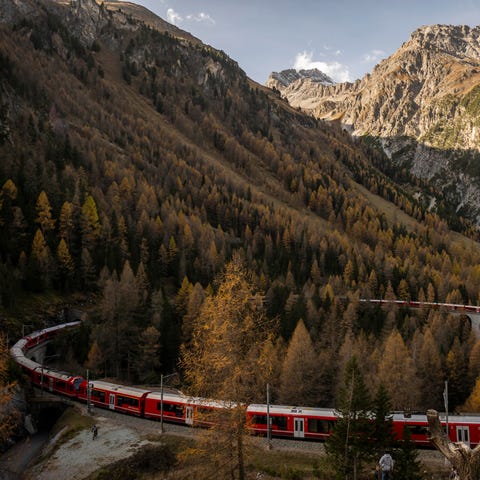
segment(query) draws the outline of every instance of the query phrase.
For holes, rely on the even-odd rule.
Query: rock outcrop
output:
[[[480,27],[436,25],[419,28],[394,54],[377,65],[371,73],[353,83],[327,84],[300,77],[284,86],[279,81],[275,86],[293,107],[299,107],[318,118],[338,121],[355,136],[369,135],[379,140],[386,153],[399,165],[408,167],[416,176],[433,182],[445,192],[449,192],[450,200],[456,204],[459,211],[471,217],[480,225],[480,190],[477,186],[480,170]]]

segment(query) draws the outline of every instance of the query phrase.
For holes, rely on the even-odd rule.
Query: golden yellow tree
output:
[[[39,195],[36,203],[37,217],[35,221],[39,224],[43,234],[46,235],[50,231],[54,229],[55,225],[55,220],[53,219],[51,211],[52,209],[46,193],[43,190]]]
[[[259,397],[258,387],[256,379],[263,368],[270,368],[265,365],[261,356],[252,354],[261,350],[261,345],[269,339],[271,328],[265,314],[263,305],[238,255],[237,256],[227,266],[221,278],[216,293],[205,298],[200,311],[193,325],[192,339],[189,348],[183,348],[181,363],[191,393],[200,397],[226,400],[225,407],[214,420],[215,427],[207,431],[195,454],[198,458],[198,464],[218,478],[245,479],[245,450],[246,418],[245,411],[246,405]],[[222,458],[211,458],[219,454]]]
[[[412,358],[400,334],[397,330],[393,330],[386,342],[384,347],[383,356],[379,365],[378,378],[379,384],[383,384],[387,390],[391,399],[393,409],[400,410],[405,410],[412,409],[418,406],[419,400],[419,383],[416,368]]]
[[[474,413],[480,412],[480,377],[477,377],[475,385],[470,395],[461,409],[463,411]]]
[[[289,344],[283,364],[281,376],[281,383],[279,397],[279,402],[283,404],[304,404],[313,406],[318,404],[320,400],[319,396],[321,381],[320,375],[322,370],[319,366],[319,359],[308,331],[304,324],[303,320],[299,320]]]

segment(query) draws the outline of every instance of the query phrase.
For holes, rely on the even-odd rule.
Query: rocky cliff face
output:
[[[419,177],[430,180],[449,194],[451,201],[456,203],[459,211],[470,216],[480,223],[480,191],[477,186],[480,167],[480,27],[437,25],[419,28],[393,55],[376,66],[372,73],[353,83],[327,85],[300,78],[283,87],[279,83],[276,87],[293,106],[302,108],[318,118],[340,121],[349,131],[358,136],[368,135],[379,139],[388,155],[400,165],[407,166]]]

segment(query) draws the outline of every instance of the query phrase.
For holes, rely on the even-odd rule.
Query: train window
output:
[[[278,428],[279,429],[283,429],[284,431],[287,427],[287,418],[282,416],[273,416],[271,419],[272,425],[276,425]]]
[[[117,406],[129,406],[137,408],[139,404],[139,403],[138,399],[130,397],[120,396],[122,395],[117,395]]]
[[[164,402],[163,405],[163,409],[164,413],[176,416],[177,417],[182,417],[183,415],[183,407],[180,405],[173,404]],[[162,402],[157,402],[157,410],[160,412],[162,408],[161,403]]]
[[[93,389],[91,393],[92,398],[97,401],[104,403],[105,403],[105,392]]]
[[[420,425],[407,425],[410,431],[411,435],[428,435],[429,433],[428,427]]]
[[[326,433],[324,434],[330,433],[333,428],[333,422],[325,420],[315,419],[308,419],[308,431],[312,433]]]
[[[56,386],[57,387],[61,389],[65,389],[66,387],[66,383],[63,381],[58,381],[57,379]]]
[[[252,420],[254,424],[266,425],[267,423],[267,416],[265,415],[254,415]]]

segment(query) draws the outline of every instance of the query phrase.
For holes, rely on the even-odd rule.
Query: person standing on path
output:
[[[379,463],[380,468],[381,472],[381,480],[391,480],[392,476],[391,475],[393,469],[394,463],[393,459],[388,451],[386,451],[384,455],[380,458]]]

